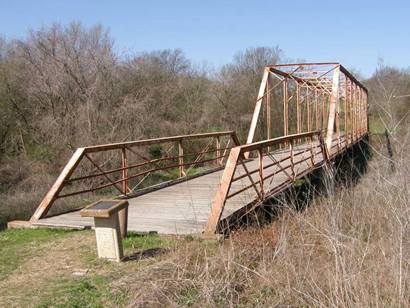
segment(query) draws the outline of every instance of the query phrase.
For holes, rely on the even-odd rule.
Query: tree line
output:
[[[30,30],[25,38],[20,40],[0,40],[0,192],[10,193],[14,185],[20,184],[35,173],[56,174],[75,148],[82,146],[162,136],[235,129],[243,141],[249,125],[264,65],[285,62],[286,58],[280,47],[265,47],[249,48],[236,54],[231,62],[216,70],[194,65],[180,49],[143,52],[125,56],[116,52],[113,40],[108,31],[101,26],[85,28],[79,22],[64,26],[56,24],[36,30]],[[400,94],[410,94],[410,73],[408,69],[397,69],[380,64],[372,77],[364,81],[371,93],[371,112],[376,116],[382,116],[392,128],[408,110],[409,98],[395,98]]]

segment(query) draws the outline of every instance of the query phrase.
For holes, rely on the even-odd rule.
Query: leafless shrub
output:
[[[271,225],[263,228],[238,231],[221,245],[208,245],[194,241],[176,249],[159,262],[123,279],[136,288],[130,306],[237,306],[273,306],[280,305],[303,306],[405,306],[409,303],[410,263],[410,212],[408,208],[408,167],[402,165],[397,174],[385,176],[380,158],[370,163],[370,171],[355,188],[340,189],[333,197],[319,198],[305,212],[296,212],[290,209]]]

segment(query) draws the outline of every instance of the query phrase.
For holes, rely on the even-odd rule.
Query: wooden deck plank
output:
[[[149,193],[129,199],[129,208],[128,227],[130,231],[141,232],[148,232],[153,231],[164,234],[184,234],[201,233],[204,229],[211,209],[212,201],[216,193],[224,170],[219,170],[214,172],[153,191]],[[44,226],[64,226],[93,227],[93,219],[86,217],[81,217],[78,210],[56,216],[44,218],[33,224]],[[251,188],[227,200],[222,218],[228,217],[254,200],[256,194],[253,188]],[[289,176],[282,171],[264,182],[264,190],[268,191],[289,181]],[[294,154],[301,153],[294,158],[296,163],[310,156],[310,147],[301,144],[294,147]],[[232,183],[231,190],[235,191],[252,184],[248,176]],[[244,162],[250,172],[259,168],[257,158]],[[288,150],[281,150],[273,153],[275,160],[279,161],[289,155]],[[295,172],[300,173],[308,169],[310,165],[310,159],[295,167]],[[324,161],[319,149],[315,149],[315,164]],[[270,173],[280,170],[278,165],[266,168],[264,172]],[[266,156],[262,160],[265,166],[274,162],[270,157]],[[243,167],[239,165],[234,176],[245,174]],[[250,176],[257,183],[260,174],[256,172]],[[290,158],[280,163],[281,167],[290,164]],[[286,171],[290,174],[290,168]]]

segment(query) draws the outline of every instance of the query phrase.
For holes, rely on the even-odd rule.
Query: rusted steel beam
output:
[[[289,159],[289,157],[286,157],[279,160],[271,160],[274,162],[266,165],[263,165],[263,169],[267,169],[273,166],[278,165],[280,168],[280,163],[281,163]],[[240,175],[232,179],[232,182],[235,182],[239,180],[248,176],[248,174],[246,173],[241,175]],[[249,175],[253,174],[259,171],[259,169],[260,168],[249,171]],[[302,150],[300,153],[294,155],[296,156],[302,153]],[[272,158],[273,157],[268,155],[268,157]]]
[[[120,187],[115,184],[120,183],[121,183],[127,179],[125,178],[118,181],[113,180],[105,174],[104,175],[104,176],[112,185],[113,186],[121,193],[123,193],[123,192]],[[84,155],[100,172],[104,172],[103,171],[99,165],[93,161],[87,153],[84,154]]]
[[[176,168],[180,166],[179,164],[172,164],[174,165],[164,166],[166,167],[153,168],[146,171],[131,175],[124,179],[121,178],[121,179],[113,181],[111,179],[110,183],[109,183],[99,186],[85,190],[78,191],[65,194],[61,195],[58,195],[58,198],[62,198],[66,197],[80,194],[90,192],[96,191],[106,187],[113,186],[116,184],[121,183],[125,180],[129,180],[135,178],[144,176],[148,174],[150,174],[157,171],[165,171],[168,169]],[[221,157],[217,157],[197,162],[184,163],[184,166],[189,166],[194,165],[200,163],[211,162],[221,158],[225,156],[220,155],[222,156]]]
[[[221,146],[220,137],[218,136],[216,137],[215,138],[215,146],[216,150],[215,153],[216,157],[221,156]],[[222,161],[221,160],[217,160],[217,164],[220,165],[222,165]]]
[[[335,69],[333,72],[333,79],[332,94],[330,100],[329,112],[328,117],[327,133],[326,140],[326,145],[329,151],[331,149],[332,143],[332,138],[335,126],[335,120],[339,98],[339,69]]]
[[[319,107],[318,98],[317,89],[315,89],[314,96],[314,105],[315,123],[315,129],[318,130],[320,129],[319,122]]]
[[[268,93],[267,92],[265,102],[266,100],[266,112],[267,130],[267,139],[271,139],[272,131],[272,120],[271,115],[272,117],[271,110],[271,106],[270,93]],[[267,88],[269,91],[269,76],[267,79]]]
[[[296,124],[297,129],[297,133],[301,133],[301,112],[300,92],[300,86],[298,82],[296,85],[296,114],[297,126]]]
[[[245,164],[241,158],[239,158],[239,160],[243,168],[251,183],[251,184],[259,198],[261,201],[263,198],[263,197],[260,191],[257,189],[256,184],[257,182],[255,183],[251,176],[249,171]],[[231,183],[233,182],[232,180]]]
[[[184,150],[182,142],[182,140],[179,140],[178,143],[179,162],[179,176],[182,177],[185,175],[184,166]]]
[[[214,234],[217,230],[218,224],[224,208],[226,200],[232,181],[240,155],[240,148],[236,148],[232,149],[229,156],[218,188],[217,193],[212,203],[211,212],[208,219],[207,224],[205,228],[205,233],[210,234]]]
[[[367,93],[369,93],[368,92],[367,88],[352,75],[344,66],[340,64],[340,69],[342,73],[346,75],[356,84]]]
[[[81,160],[84,154],[84,148],[78,148],[74,153],[62,171],[59,176],[50,189],[46,194],[42,200],[34,213],[30,219],[31,222],[34,222],[41,218],[45,216],[49,210],[51,206],[56,199],[63,186],[64,181],[71,175]]]
[[[342,73],[346,75],[356,84],[360,87],[367,93],[369,93],[368,92],[367,88],[350,73],[344,66],[337,62],[325,62],[321,63],[301,63],[281,64],[267,66],[270,68],[280,67],[279,68],[283,67],[302,66],[302,67],[317,66],[328,66],[330,65],[339,66]]]
[[[266,147],[271,146],[277,144],[284,143],[293,139],[298,138],[304,138],[312,136],[319,135],[319,131],[311,131],[313,132],[309,132],[298,134],[294,134],[280,137],[262,141],[257,142],[250,144],[246,144],[238,147],[240,148],[242,152],[247,152],[256,150],[261,147]]]
[[[269,73],[269,69],[265,68],[262,79],[257,98],[254,111],[252,118],[248,135],[246,144],[247,143],[252,143],[254,136],[258,119],[259,116],[263,98],[265,91],[268,79]]]
[[[166,137],[157,138],[135,141],[115,143],[102,145],[93,146],[89,146],[84,148],[87,153],[111,150],[118,149],[125,147],[129,147],[149,145],[156,144],[166,143],[177,142],[181,140],[191,140],[204,138],[208,138],[218,136],[223,136],[234,135],[234,131],[224,131],[226,132],[203,133],[199,134],[185,135]]]
[[[283,117],[284,132],[284,136],[288,135],[288,119],[289,121],[288,112],[288,80],[286,77],[285,80],[283,83],[283,113],[284,119]]]
[[[212,209],[205,229],[205,233],[215,233],[216,231],[227,200],[251,188],[255,190],[257,196],[256,200],[261,203],[271,192],[271,190],[265,192],[264,181],[272,177],[279,172],[283,172],[288,175],[290,183],[307,170],[298,173],[294,167],[310,160],[308,171],[312,170],[323,163],[329,156],[325,153],[326,149],[320,132],[316,131],[307,133],[297,134],[282,137],[243,145],[232,149],[223,175],[215,197],[212,203]],[[275,144],[284,144],[289,143],[289,156],[282,158],[281,161],[291,161],[287,166],[282,167],[279,162],[274,159],[274,164],[266,165],[263,162],[263,150]],[[250,172],[240,157],[242,153],[248,153],[252,151],[258,151],[258,168]],[[246,177],[250,178],[250,184],[234,191],[230,191],[232,183]],[[294,148],[293,144],[302,139],[311,141],[307,148],[300,150]],[[244,169],[246,174],[234,177],[235,171],[240,162]],[[265,175],[264,170],[273,165],[278,165],[280,169]],[[313,151],[313,137],[319,138],[319,145],[314,148],[321,148],[319,152]],[[322,153],[323,160],[315,162],[314,157],[320,153]],[[259,181],[254,181],[251,175],[257,171],[259,175]],[[308,156],[295,161],[295,156],[310,153]],[[285,170],[290,168],[291,170],[290,176]],[[271,154],[267,153],[268,157]]]
[[[306,88],[306,98],[307,114],[307,131],[311,131],[312,130],[311,125],[311,107],[310,105],[311,103],[309,99],[309,88]]]
[[[123,148],[121,152],[121,165],[123,169],[122,172],[122,177],[124,181],[122,182],[122,186],[123,194],[126,195],[129,190],[130,190],[128,186],[128,180],[125,179],[128,177],[128,162],[127,157],[126,148]]]
[[[103,176],[109,174],[126,170],[135,169],[135,168],[153,164],[157,165],[158,162],[170,160],[174,160],[179,159],[179,156],[165,157],[159,159],[149,160],[143,156],[137,155],[146,161],[141,163],[129,165],[125,167],[118,168],[107,170],[103,172],[90,174],[90,175],[67,179],[64,183],[71,183],[77,181],[85,180],[91,178]],[[215,152],[215,150],[208,150],[210,151],[192,152],[188,153],[184,153],[185,157],[189,156]],[[218,154],[218,157],[226,157],[226,151],[234,147],[228,147],[219,149],[224,151],[223,155]],[[136,154],[132,149],[127,149],[132,152]],[[202,161],[197,162],[201,163]]]
[[[295,82],[302,83],[308,86],[323,90],[327,90],[326,88],[318,84],[316,84],[312,82],[300,77],[294,76],[290,73],[285,72],[278,70],[274,68],[270,68],[271,71],[285,78],[291,79],[295,81]]]
[[[186,135],[159,138],[136,141],[109,144],[86,147],[77,149],[64,168],[55,182],[42,200],[29,221],[36,221],[45,216],[56,199],[64,197],[97,190],[109,186],[115,186],[122,194],[126,194],[130,190],[128,186],[128,180],[137,176],[128,176],[128,169],[134,168],[148,164],[158,162],[163,159],[154,160],[140,164],[128,165],[128,160],[125,152],[127,149],[133,152],[132,147],[174,142],[181,142],[184,140],[189,140],[205,138],[210,138],[226,136],[230,136],[230,138],[236,146],[240,144],[235,131],[225,131],[223,132],[217,132]],[[121,162],[121,168],[112,169],[107,171],[102,170],[87,154],[98,152],[108,151],[118,149],[122,151]],[[60,196],[59,194],[66,184],[72,182],[92,178],[102,176],[108,179],[110,183],[98,187],[66,194]],[[87,156],[94,165],[100,171],[99,173],[80,177],[72,179],[70,177],[84,156]],[[107,174],[122,171],[122,176],[120,180],[112,180]],[[165,170],[170,168],[190,165],[193,163],[179,163],[175,166],[169,166],[162,168],[153,170]],[[214,160],[212,159],[200,162],[209,162]],[[122,183],[122,188],[116,185]],[[178,158],[179,159],[184,155],[179,155]],[[225,155],[216,158],[226,157]],[[187,155],[193,155],[191,153]]]

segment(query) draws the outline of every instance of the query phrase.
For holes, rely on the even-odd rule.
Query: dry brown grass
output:
[[[341,188],[333,197],[319,198],[303,212],[296,212],[288,208],[277,221],[261,229],[251,229],[237,232],[218,247],[193,242],[170,253],[167,258],[122,279],[135,290],[129,306],[178,306],[182,305],[205,306],[273,306],[277,305],[340,306],[410,306],[410,216],[407,185],[409,177],[405,147],[397,146],[397,173],[389,174],[386,159],[377,153],[369,166],[369,171],[354,188]]]
[[[113,264],[97,261],[94,236],[92,232],[71,233],[37,245],[24,246],[28,251],[21,265],[7,276],[0,284],[3,288],[1,302],[18,306],[35,305],[39,303],[69,304],[76,300],[82,305],[91,299],[96,303],[104,302],[111,305],[124,304],[137,307],[182,306],[210,307],[219,306],[274,306],[278,305],[303,306],[379,306],[408,307],[410,300],[410,215],[407,185],[410,172],[408,164],[408,138],[395,144],[396,172],[390,174],[388,161],[383,155],[385,149],[375,149],[368,171],[354,187],[339,188],[333,196],[318,197],[302,212],[293,210],[294,206],[288,205],[274,222],[261,228],[256,227],[235,231],[222,244],[192,239],[173,239],[165,243],[162,238],[150,239],[149,248],[155,251],[162,247],[162,252],[145,258],[119,264]],[[146,247],[132,245],[125,250],[128,255],[146,253]],[[79,278],[72,275],[79,269],[86,269],[87,273]],[[139,243],[143,238],[130,239]],[[121,298],[113,300],[115,294]],[[21,288],[22,283],[28,287]]]

